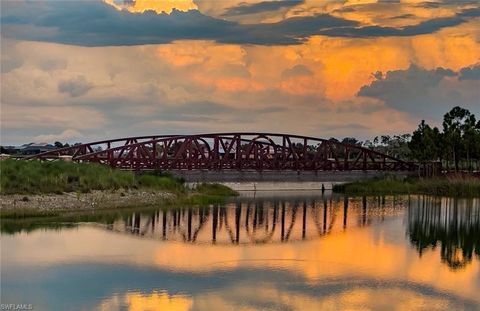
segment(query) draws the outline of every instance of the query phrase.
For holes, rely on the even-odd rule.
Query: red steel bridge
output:
[[[186,135],[161,135],[123,138],[86,143],[58,149],[27,157],[29,159],[52,160],[66,158],[79,162],[92,162],[105,164],[115,168],[141,171],[146,170],[243,170],[306,171],[414,171],[418,169],[418,164],[401,160],[360,146],[342,143],[337,141],[304,136],[281,134],[244,132],[246,133],[225,133]]]

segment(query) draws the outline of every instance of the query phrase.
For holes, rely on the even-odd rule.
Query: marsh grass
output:
[[[348,194],[360,194],[364,195],[375,194],[422,194],[465,197],[480,197],[480,178],[465,176],[456,176],[432,178],[410,178],[402,179],[392,176],[387,176],[383,178],[378,178],[339,185],[335,185],[332,189],[336,192],[340,192]]]
[[[223,203],[226,197],[238,196],[239,193],[226,186],[220,184],[214,183],[203,183],[196,186],[196,187],[188,196],[184,196],[180,199],[180,203],[184,205],[205,205],[218,203]]]
[[[52,193],[75,192],[88,192],[92,190],[113,190],[122,188],[127,189],[145,188],[163,190],[182,193],[186,191],[182,180],[173,177],[173,176],[157,173],[147,173],[140,175],[135,175],[133,172],[117,170],[101,164],[66,162],[60,161],[49,162],[31,161],[5,160],[0,163],[1,194],[29,194]]]
[[[197,185],[197,186],[195,190],[196,192],[201,194],[213,196],[237,196],[240,194],[236,191],[235,191],[228,187],[221,184],[211,183],[204,183]]]

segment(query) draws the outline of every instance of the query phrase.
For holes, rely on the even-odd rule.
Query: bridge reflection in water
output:
[[[309,240],[349,230],[356,230],[368,225],[385,221],[406,221],[406,231],[411,243],[417,250],[420,256],[428,249],[440,248],[441,260],[453,269],[465,267],[476,256],[480,259],[480,199],[457,199],[437,198],[426,196],[412,196],[344,197],[334,196],[300,198],[242,198],[226,204],[204,207],[157,210],[149,213],[133,213],[107,225],[108,230],[161,240],[191,243],[226,244],[255,244],[280,243]]]
[[[293,200],[260,199],[248,200],[242,200],[221,206],[215,205],[207,207],[160,210],[147,214],[134,213],[108,226],[111,230],[167,240],[180,241],[195,243],[215,243],[250,244],[283,242],[310,239],[346,229],[352,227],[359,227],[367,225],[379,216],[385,216],[401,210],[405,202],[401,200],[385,202],[385,198],[369,198],[353,199],[337,197],[317,198]]]

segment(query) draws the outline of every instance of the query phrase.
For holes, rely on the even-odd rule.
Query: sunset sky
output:
[[[477,0],[314,0],[294,1],[202,0],[8,1],[1,0],[1,144],[62,141],[84,142],[106,138],[154,134],[223,132],[228,131],[258,131],[300,134],[326,138],[352,136],[365,139],[384,134],[399,134],[413,131],[422,119],[439,126],[443,114],[457,104],[480,116],[480,6]]]

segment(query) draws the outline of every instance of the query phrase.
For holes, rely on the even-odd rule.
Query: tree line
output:
[[[423,119],[415,132],[414,130],[409,146],[415,159],[422,162],[434,160],[445,162],[448,170],[451,163],[455,170],[464,169],[472,170],[474,167],[477,168],[480,160],[480,121],[477,121],[475,115],[466,109],[457,106],[444,115],[442,132],[436,127],[431,127]]]
[[[395,136],[386,135],[378,136],[371,140],[367,140],[363,142],[351,137],[344,138],[341,142],[362,146],[408,161],[417,161],[423,163],[432,162],[436,161],[441,162],[443,167],[448,170],[467,170],[471,171],[480,169],[480,120],[477,121],[476,116],[468,110],[457,106],[444,115],[441,128],[427,124],[425,120],[422,120],[415,131],[411,134],[393,135]]]

